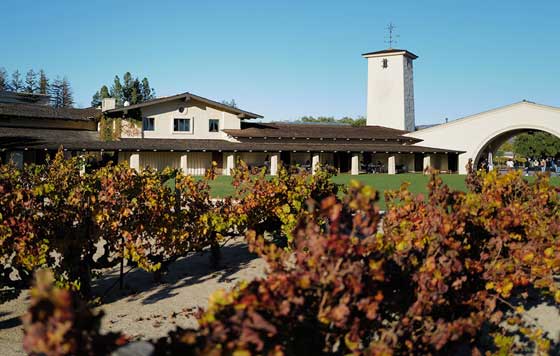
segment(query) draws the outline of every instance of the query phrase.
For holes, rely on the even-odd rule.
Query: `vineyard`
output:
[[[471,171],[467,179],[468,192],[451,190],[436,174],[430,179],[427,197],[411,193],[406,185],[381,197],[373,188],[354,181],[347,189],[332,182],[333,172],[325,167],[313,175],[305,172],[290,173],[281,168],[277,177],[267,177],[264,171],[251,171],[241,161],[233,174],[234,194],[222,200],[211,199],[210,182],[215,176],[212,168],[201,181],[174,171],[134,170],[117,165],[85,173],[80,158],[64,159],[61,152],[44,166],[25,166],[21,171],[9,165],[0,166],[0,253],[3,302],[32,285],[30,307],[23,318],[25,351],[33,355],[106,355],[136,342],[126,333],[101,333],[99,326],[103,314],[92,309],[92,282],[103,268],[128,265],[153,273],[155,280],[161,279],[176,260],[196,251],[209,251],[213,263],[219,263],[221,247],[230,238],[244,236],[248,248],[267,262],[266,275],[211,295],[208,308],[198,315],[198,328],[178,328],[165,337],[148,341],[153,355],[339,355],[558,354],[558,335],[550,335],[536,325],[527,310],[530,305],[545,303],[557,307],[560,302],[560,192],[544,175],[529,183],[516,171],[504,175]],[[384,198],[387,208],[381,217],[377,203]]]

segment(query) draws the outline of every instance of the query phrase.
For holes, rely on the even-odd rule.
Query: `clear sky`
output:
[[[138,76],[147,76],[159,96],[188,91],[217,100],[234,98],[241,108],[262,114],[269,120],[291,120],[303,115],[348,116],[364,115],[366,110],[366,60],[361,57],[362,53],[386,48],[384,29],[389,22],[395,23],[400,38],[396,48],[405,48],[419,56],[415,63],[416,124],[437,123],[525,99],[560,107],[560,1],[556,0],[386,1],[291,1],[231,1],[152,1],[0,0],[0,67],[25,73],[29,68],[44,69],[49,76],[65,75],[70,79],[78,106],[89,106],[92,94],[103,84],[111,84],[114,75],[129,71]]]

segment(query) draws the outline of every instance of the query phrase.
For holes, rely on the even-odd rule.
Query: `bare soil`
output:
[[[155,283],[152,274],[135,268],[126,274],[124,289],[119,290],[119,267],[103,271],[102,276],[94,282],[94,294],[102,296],[102,303],[99,308],[105,312],[102,322],[102,332],[119,331],[138,339],[152,339],[161,337],[177,327],[197,327],[195,315],[198,308],[206,308],[209,296],[218,289],[229,289],[242,280],[251,280],[264,274],[265,262],[249,252],[242,238],[238,238],[227,243],[221,250],[222,258],[217,268],[213,267],[208,253],[192,254],[173,263],[164,277],[162,283]],[[22,345],[23,332],[20,318],[26,311],[28,304],[28,294],[25,290],[18,298],[0,305],[0,355],[5,356],[25,355]],[[125,272],[129,269],[125,265]]]

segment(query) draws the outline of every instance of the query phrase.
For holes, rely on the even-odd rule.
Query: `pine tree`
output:
[[[12,73],[11,88],[11,90],[15,92],[21,92],[24,88],[23,82],[21,78],[21,76],[19,70],[17,70]]]
[[[152,100],[155,96],[155,92],[153,88],[151,88],[148,79],[144,77],[141,84],[141,93],[142,101]]]
[[[49,90],[49,94],[51,98],[51,106],[58,108],[62,107],[62,80],[57,76],[50,86]]]
[[[114,83],[112,87],[111,88],[110,93],[111,97],[116,99],[116,103],[118,107],[119,106],[123,105],[124,101],[123,100],[123,87],[120,81],[120,79],[117,74],[114,79]]]
[[[97,107],[101,106],[103,99],[108,98],[112,97],[111,96],[107,87],[108,86],[103,85],[100,90],[96,92],[92,98],[91,106],[93,107]]]
[[[97,108],[97,107],[101,106],[100,92],[98,90],[92,97],[91,103],[91,107]]]
[[[8,91],[9,89],[8,76],[7,72],[4,67],[0,67],[0,91]]]
[[[133,77],[130,72],[126,72],[123,76],[123,80],[122,83],[118,75],[115,76],[110,91],[104,86],[92,96],[92,106],[99,106],[103,98],[108,97],[115,98],[117,106],[122,106],[125,102],[129,102],[130,105],[141,103],[141,102],[155,98],[155,90],[151,88],[148,80],[145,76],[141,82],[137,77]],[[102,93],[104,89],[106,93]]]
[[[101,100],[106,98],[110,98],[111,96],[108,87],[105,85],[103,85],[100,90],[100,98]]]
[[[133,82],[132,88],[131,99],[130,103],[131,105],[139,103],[143,101],[142,94],[141,82],[140,82],[137,77]]]
[[[49,92],[49,81],[47,77],[46,76],[45,72],[41,69],[40,71],[39,78],[39,94],[42,94],[47,95]]]
[[[134,81],[130,72],[126,72],[123,76],[122,94],[122,99],[123,105],[126,101],[127,102],[132,105],[132,98]]]
[[[61,92],[61,99],[62,107],[66,108],[70,108],[73,107],[74,103],[73,95],[70,83],[66,77],[64,77],[62,81]]]
[[[25,84],[25,92],[28,93],[35,93],[38,91],[37,82],[37,75],[32,68],[26,73]]]

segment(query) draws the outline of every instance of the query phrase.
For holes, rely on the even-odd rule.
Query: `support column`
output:
[[[312,173],[315,174],[315,173],[319,167],[320,161],[320,157],[319,153],[314,153],[312,156]]]
[[[279,153],[275,153],[270,156],[270,174],[274,176],[276,176],[278,171]]]
[[[423,159],[423,172],[426,173],[431,169],[432,165],[431,160],[431,156],[429,155],[425,155]]]
[[[137,170],[135,171],[140,171],[140,157],[139,153],[133,153],[132,155],[131,153],[129,160],[129,164],[130,168]]]
[[[226,153],[225,162],[226,160],[226,166],[223,174],[227,176],[229,176],[232,174],[232,170],[235,169],[235,155],[232,151],[232,153]]]
[[[396,174],[396,157],[393,155],[392,155],[388,157],[388,174],[392,175]]]
[[[187,174],[188,168],[188,164],[187,166],[188,161],[187,158],[187,154],[182,154],[180,157],[180,169],[182,170],[183,174]]]
[[[80,167],[79,172],[80,176],[83,176],[86,172],[86,167],[87,163],[86,158],[84,155],[79,155]]]
[[[493,160],[493,156],[492,151],[489,151],[488,154],[488,170],[491,171],[492,171],[494,167]]]
[[[360,156],[358,153],[354,153],[353,155],[352,153],[351,164],[351,175],[358,175],[359,173],[360,160]]]

